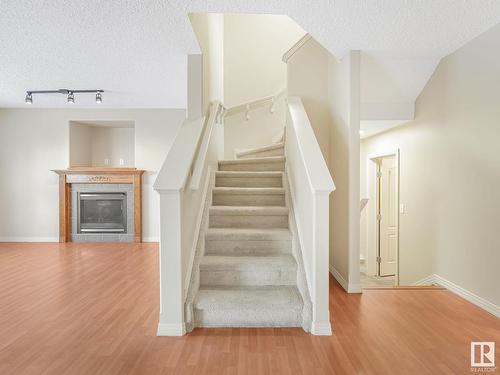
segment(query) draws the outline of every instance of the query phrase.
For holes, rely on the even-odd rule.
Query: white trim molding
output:
[[[57,237],[0,237],[0,243],[3,242],[28,242],[32,243],[41,242],[47,242],[51,243],[55,242],[59,242],[59,238]]]
[[[186,334],[186,330],[185,325],[184,323],[175,324],[163,323],[159,323],[158,326],[157,332],[157,336],[182,336]]]
[[[362,289],[361,284],[348,283],[347,281],[341,274],[334,266],[330,264],[329,266],[329,270],[333,277],[337,280],[344,290],[348,293],[361,293]]]
[[[496,305],[493,303],[477,295],[454,283],[436,274],[431,274],[425,278],[414,283],[413,285],[428,285],[437,284],[447,289],[457,295],[463,298],[469,302],[500,318],[500,306]]]
[[[282,57],[282,61],[285,63],[288,63],[289,59],[308,42],[312,38],[310,34],[307,33],[299,39],[288,51],[286,51]]]
[[[339,283],[343,288],[346,291],[348,291],[348,285],[347,281],[334,266],[330,264],[329,266],[329,270],[332,275]]]
[[[331,336],[332,334],[332,330],[331,323],[318,323],[313,321],[311,325],[311,332],[313,335],[322,336]]]
[[[143,237],[143,242],[152,243],[159,242],[159,237],[157,236],[153,236],[151,237]]]
[[[411,284],[414,286],[427,286],[435,284],[435,275],[432,274],[428,276],[413,283]]]

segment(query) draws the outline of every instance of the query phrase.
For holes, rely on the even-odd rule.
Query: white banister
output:
[[[311,125],[300,98],[294,97],[288,99],[288,104],[286,130],[286,141],[287,173],[289,180],[294,214],[303,258],[306,277],[311,296],[313,311],[312,317],[311,332],[316,335],[331,335],[331,329],[328,307],[329,290],[329,195],[335,187]]]
[[[315,191],[326,191],[330,192],[334,190],[335,186],[330,174],[326,163],[324,159],[312,127],[300,97],[290,97],[288,100],[288,122],[292,125],[297,137],[297,140],[302,159],[305,164],[306,170],[311,187]]]
[[[205,121],[205,117],[194,120],[186,120],[181,127],[167,156],[158,174],[158,176],[154,184],[155,191],[178,191],[183,188],[190,174],[193,161],[202,132]]]
[[[216,124],[219,111],[220,111],[221,105],[219,102],[212,102],[210,106],[208,117],[205,127],[201,143],[197,153],[196,158],[192,166],[192,170],[191,183],[190,188],[194,190],[198,189],[200,185],[200,181],[204,171],[205,167],[205,163],[207,156],[212,135]]]
[[[213,130],[217,125],[216,119],[223,109],[218,102],[211,104],[210,110],[206,117],[191,121],[187,119],[182,126],[167,156],[154,184],[154,189],[159,193],[160,209],[160,316],[157,335],[172,336],[179,336],[185,334],[185,303],[198,236],[202,220],[204,203],[210,187],[211,171],[216,169],[218,158],[219,142],[218,135],[223,134]]]

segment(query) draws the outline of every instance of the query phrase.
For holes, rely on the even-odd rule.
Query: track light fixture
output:
[[[25,101],[26,104],[32,104],[33,100],[32,95],[35,94],[60,94],[67,95],[67,103],[74,104],[75,100],[74,94],[78,94],[83,93],[83,94],[90,93],[96,93],[96,103],[101,104],[102,102],[102,94],[104,91],[99,89],[95,90],[81,90],[61,89],[56,90],[31,90],[26,92]]]

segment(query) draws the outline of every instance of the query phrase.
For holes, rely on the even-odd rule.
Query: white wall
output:
[[[434,273],[493,303],[500,304],[500,239],[498,235],[500,203],[500,159],[499,146],[500,138],[498,89],[500,85],[500,49],[500,26],[497,26],[449,56],[443,59],[417,101],[416,108],[416,120],[404,126],[367,139],[362,142],[362,156],[382,149],[400,148],[400,200],[406,207],[406,212],[400,216],[400,273],[401,283],[408,284]]]
[[[134,150],[135,146],[135,132],[134,128],[108,127],[100,126],[92,127],[92,166],[133,167],[135,166],[135,154]],[[105,165],[105,159],[109,159],[109,164]],[[124,164],[120,165],[120,159],[123,159]]]
[[[334,181],[337,185],[337,189],[331,201],[330,210],[333,222],[333,226],[330,233],[333,244],[331,246],[331,264],[347,282],[347,288],[349,292],[361,292],[359,276],[360,243],[359,238],[360,224],[359,213],[360,201],[359,188],[359,153],[360,145],[359,134],[360,112],[360,51],[352,51],[340,61],[330,55],[328,73],[330,110],[332,117],[332,123],[330,137],[330,162]]]
[[[70,158],[70,167],[84,166],[135,167],[135,132],[133,123],[122,125],[112,122],[108,124],[90,124],[70,122],[69,133],[70,140],[69,144]],[[123,159],[123,164],[120,166],[120,159]],[[106,158],[108,162],[106,165]]]
[[[245,118],[245,112],[239,112],[225,117],[224,122],[224,158],[229,159],[234,158],[236,152],[271,145],[273,137],[282,131],[284,127],[286,114],[285,97],[282,97],[275,105],[274,113],[270,113],[270,104],[251,111],[249,120]]]
[[[359,193],[357,188],[359,176],[359,53],[351,52],[341,62],[336,59],[312,38],[288,61],[288,84],[290,95],[301,96],[320,147],[336,186],[336,190],[330,197],[330,226],[329,230],[330,262],[334,274],[341,280],[344,287],[353,292],[359,291]],[[356,186],[355,192],[352,192],[351,186]]]
[[[286,86],[286,64],[282,62],[282,55],[304,35],[305,31],[287,16],[274,15],[224,14],[224,101],[227,106],[233,106],[263,97],[274,95]]]
[[[210,101],[219,100],[229,107],[276,94],[287,86],[286,71],[286,64],[282,62],[282,55],[306,33],[297,24],[286,16],[272,15],[228,14],[191,14],[190,18],[203,54],[203,71],[204,77],[203,100],[205,113]],[[246,121],[244,113],[239,113],[226,117],[224,131],[225,158],[232,158],[235,150],[261,147],[270,144],[272,137],[283,129],[285,121],[285,113],[284,102],[277,104],[274,115],[269,115],[269,108],[260,108],[252,111],[250,120]]]
[[[91,166],[92,164],[92,129],[88,124],[71,123],[69,129],[70,145],[69,149],[70,153],[70,166],[74,167]]]
[[[190,20],[198,41],[202,53],[203,89],[203,113],[205,114],[210,103],[215,100],[224,101],[224,15],[213,13],[194,13],[190,15]]]
[[[0,117],[0,211],[10,213],[5,216],[0,214],[0,240],[58,240],[58,177],[51,169],[66,169],[69,165],[69,121],[122,120],[135,121],[135,167],[147,170],[143,178],[143,235],[145,239],[158,239],[158,211],[157,196],[152,187],[157,172],[160,168],[179,128],[185,118],[185,110],[97,110],[21,109],[1,109]]]

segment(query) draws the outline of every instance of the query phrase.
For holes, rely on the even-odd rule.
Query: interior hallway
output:
[[[334,333],[331,337],[312,336],[299,329],[197,329],[185,337],[156,337],[158,317],[158,244],[105,243],[31,244],[0,243],[0,374],[9,374],[244,374],[391,374],[396,369],[405,374],[470,374],[470,341],[500,341],[500,320],[446,290],[365,290],[362,295],[348,295],[330,276],[330,310]]]

